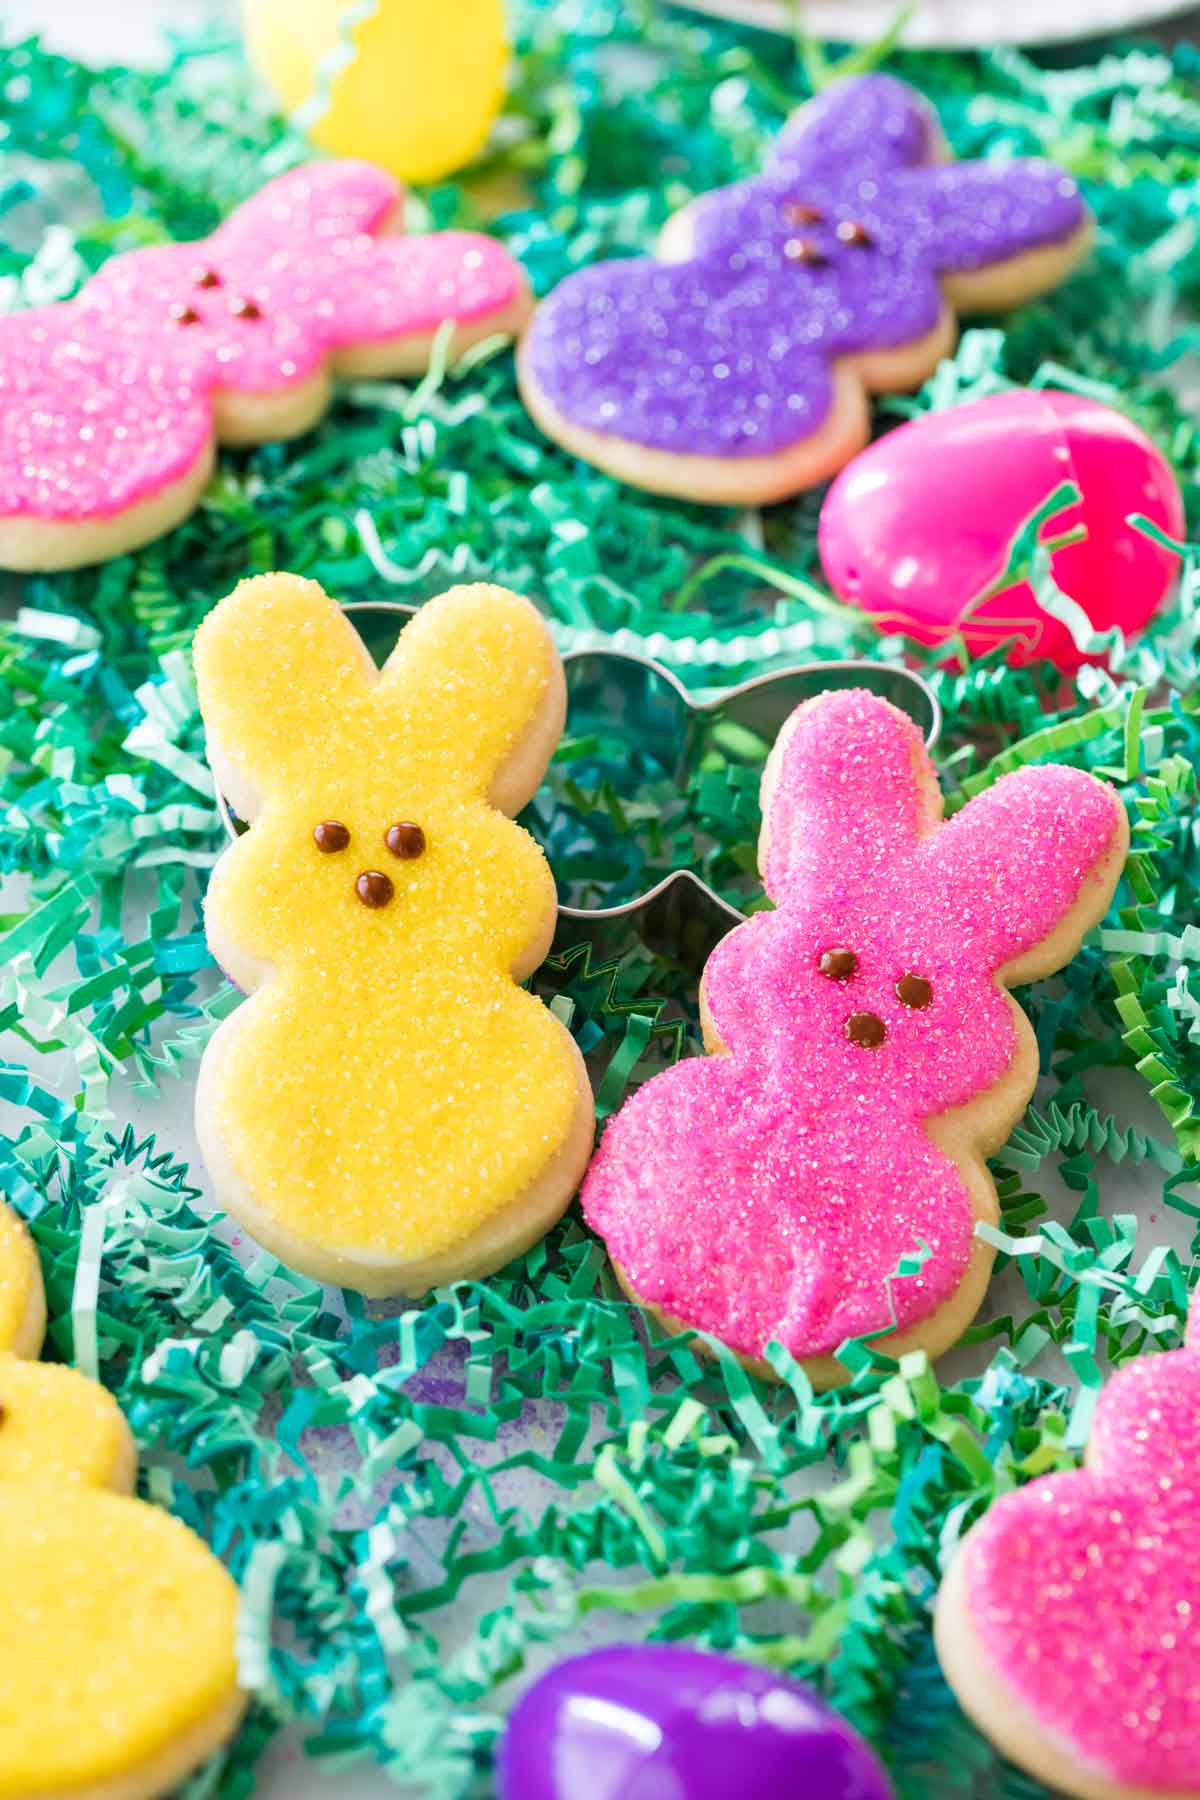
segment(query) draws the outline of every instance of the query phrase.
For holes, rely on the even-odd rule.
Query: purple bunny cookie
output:
[[[1009,306],[1056,285],[1086,250],[1091,222],[1076,185],[1060,168],[1040,160],[950,163],[936,118],[915,91],[888,76],[870,75],[844,81],[802,107],[779,137],[763,174],[699,198],[666,224],[656,257],[602,263],[570,275],[539,308],[520,353],[521,392],[540,427],[564,447],[636,486],[704,502],[746,505],[778,499],[830,476],[869,436],[868,393],[904,390],[920,383],[954,343],[956,311]]]

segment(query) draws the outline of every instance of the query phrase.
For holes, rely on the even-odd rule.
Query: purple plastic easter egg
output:
[[[1089,398],[1058,391],[1014,390],[916,419],[880,439],[845,467],[830,489],[821,513],[818,547],[826,576],[836,595],[868,612],[883,631],[900,630],[926,644],[937,645],[959,631],[974,656],[1003,644],[1013,666],[1044,658],[1067,672],[1099,657],[1081,653],[1065,624],[1041,610],[1027,581],[1014,585],[977,606],[970,606],[1005,567],[1009,545],[1021,525],[1065,479],[1075,482],[1083,499],[1046,522],[1043,537],[1083,524],[1087,537],[1054,553],[1051,566],[1058,587],[1081,606],[1097,631],[1116,626],[1128,637],[1142,629],[1163,602],[1178,568],[1178,558],[1126,523],[1129,514],[1140,513],[1178,540],[1186,525],[1179,487],[1166,460],[1142,430],[1122,414]]]
[[[579,1655],[555,1666],[528,1689],[513,1711],[498,1757],[500,1800],[780,1800],[793,1794],[808,1800],[892,1800],[892,1791],[879,1762],[850,1725],[801,1683],[731,1658],[672,1645],[616,1646]]]

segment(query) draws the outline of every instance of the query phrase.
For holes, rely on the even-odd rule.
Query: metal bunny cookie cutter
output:
[[[621,650],[588,648],[563,655],[568,698],[565,743],[614,740],[680,787],[710,750],[756,765],[799,703],[828,690],[864,686],[911,716],[932,750],[942,727],[941,707],[927,683],[906,670],[868,661],[845,660],[785,667],[697,699],[669,669],[651,658]],[[601,857],[599,871],[585,881],[571,881],[556,867],[560,941],[618,940],[634,934],[652,949],[690,963],[702,963],[717,940],[747,916],[690,867],[672,867],[611,904],[579,904],[582,895],[605,883]],[[344,606],[377,662],[382,662],[416,607],[389,600],[353,602]],[[545,846],[552,866],[562,853],[561,804],[543,788],[522,817]],[[587,822],[576,812],[571,823],[572,860],[587,862]],[[218,810],[231,838],[247,828],[218,793]]]

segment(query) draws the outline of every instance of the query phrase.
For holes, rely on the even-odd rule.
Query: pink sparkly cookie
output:
[[[1127,819],[1114,790],[1084,772],[1049,764],[1006,776],[944,824],[939,787],[918,730],[907,717],[871,693],[848,689],[804,703],[784,727],[765,769],[759,867],[776,910],[757,914],[718,944],[705,970],[700,1001],[708,1059],[689,1058],[648,1082],[610,1122],[582,1192],[585,1217],[606,1242],[626,1290],[671,1323],[705,1329],[753,1364],[776,1339],[825,1387],[845,1375],[834,1353],[847,1338],[894,1329],[886,1350],[941,1352],[957,1339],[980,1305],[994,1256],[973,1225],[997,1219],[996,1193],[983,1159],[1002,1144],[1033,1091],[1038,1061],[1031,1026],[1006,988],[1049,974],[1067,961],[1110,903],[1128,843]],[[900,1259],[924,1246],[929,1253],[917,1276],[890,1281]]]
[[[542,429],[565,448],[636,486],[701,502],[753,505],[775,500],[829,477],[868,440],[869,394],[915,388],[954,346],[956,312],[1008,307],[1058,284],[1084,254],[1090,237],[1090,217],[1073,179],[1052,163],[1029,159],[950,163],[937,119],[918,93],[890,76],[870,74],[840,82],[799,109],[784,129],[760,175],[700,197],[667,223],[655,257],[600,262],[570,275],[539,307],[518,356],[523,397]]]
[[[0,567],[30,571],[77,566],[134,548],[176,525],[195,507],[211,473],[216,441],[237,446],[293,436],[311,427],[329,405],[332,376],[399,376],[424,370],[438,326],[454,321],[454,349],[522,325],[530,303],[523,271],[502,247],[486,236],[458,231],[402,237],[402,193],[390,176],[367,162],[331,161],[302,166],[269,183],[205,240],[132,251],[108,261],[73,301],[0,318]]]
[[[936,1641],[944,1672],[964,1708],[1003,1753],[1053,1787],[1086,1800],[1193,1800],[1200,1792],[1200,1303],[1193,1306],[1184,1350],[1144,1357],[1117,1373],[1098,1402],[1084,1470],[1047,1475],[1000,1499],[967,1536],[950,1565],[937,1604]]]

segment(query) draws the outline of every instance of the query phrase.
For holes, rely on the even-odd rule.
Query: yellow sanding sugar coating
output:
[[[189,1770],[233,1728],[240,1707],[234,1655],[237,1589],[220,1563],[184,1525],[157,1509],[105,1489],[131,1487],[136,1461],[131,1434],[115,1402],[99,1385],[73,1370],[22,1360],[6,1348],[0,1354],[0,1800],[64,1800],[69,1793],[146,1794]],[[13,1214],[0,1206],[0,1327],[35,1354],[42,1315],[41,1276],[31,1241]],[[37,1335],[27,1329],[31,1315],[39,1322]]]
[[[481,148],[503,100],[508,53],[502,0],[376,0],[375,8],[353,7],[350,0],[245,0],[243,23],[249,54],[288,110],[311,104],[315,89],[324,88],[327,102],[307,125],[312,140],[332,154],[363,157],[378,162],[404,181],[437,180],[461,167]],[[334,72],[327,65],[342,38],[350,50]],[[352,11],[369,15],[349,20]]]
[[[0,1484],[14,1480],[52,1478],[99,1486],[130,1486],[134,1465],[132,1438],[122,1412],[105,1389],[72,1369],[22,1360],[10,1354],[0,1354]],[[5,1518],[6,1490],[0,1485],[0,1518]]]
[[[250,1201],[292,1234],[324,1247],[417,1261],[456,1245],[532,1184],[567,1142],[579,1108],[578,1063],[564,1026],[512,978],[538,960],[554,925],[554,883],[540,848],[487,798],[515,811],[535,788],[562,725],[562,667],[536,608],[502,588],[460,588],[427,603],[403,632],[381,675],[377,676],[353,627],[316,584],[280,574],[244,582],[200,627],[194,656],[215,773],[256,822],[220,862],[210,887],[206,918],[213,951],[244,988],[261,987],[211,1041],[202,1088],[215,1134]],[[397,822],[420,826],[425,848],[410,859],[392,853],[385,835]],[[368,872],[386,876],[394,894],[378,908],[362,903],[355,883]],[[321,852],[313,829],[330,820],[349,832],[346,848]]]
[[[16,1348],[23,1354],[35,1354],[40,1346],[41,1321],[43,1309],[40,1269],[32,1241],[22,1222],[11,1209],[0,1204],[0,1352]],[[31,1332],[29,1325],[30,1318],[35,1318],[37,1328]]]
[[[235,1688],[234,1641],[237,1589],[225,1571],[193,1533],[169,1515],[140,1502],[99,1491],[23,1482],[6,1485],[0,1500],[0,1792],[4,1800],[31,1800],[95,1786],[135,1770],[231,1701]]]

